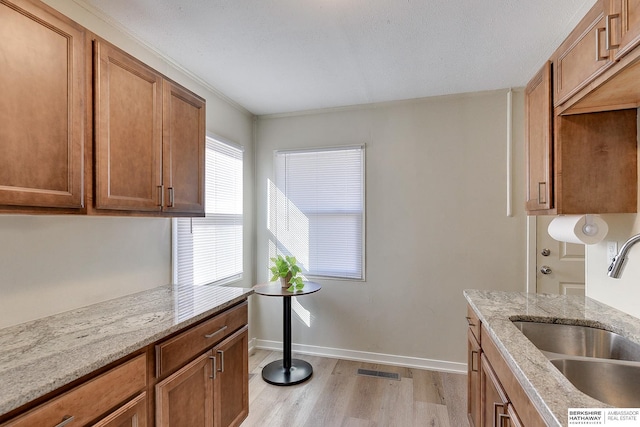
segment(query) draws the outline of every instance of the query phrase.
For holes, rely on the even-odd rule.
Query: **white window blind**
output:
[[[195,285],[222,284],[242,278],[243,268],[243,155],[242,149],[207,136],[206,144],[205,191],[205,218],[178,218],[175,223],[177,228],[175,248],[175,279],[178,283]]]
[[[364,187],[364,146],[295,151],[276,151],[275,156],[275,182],[270,191],[270,229],[276,240],[271,252],[294,255],[303,269],[305,275],[351,279],[364,279],[364,224],[365,216]]]

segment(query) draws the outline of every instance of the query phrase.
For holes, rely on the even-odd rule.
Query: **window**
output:
[[[208,136],[206,140],[205,195],[205,218],[177,218],[174,223],[174,266],[174,283],[197,285],[228,283],[242,278],[243,268],[243,150],[233,144],[215,139]]]
[[[360,280],[364,280],[364,223],[365,219],[364,186],[364,146],[312,150],[280,151],[275,152],[275,182],[269,185],[269,229],[272,235],[271,257],[278,253],[295,256],[305,275]]]

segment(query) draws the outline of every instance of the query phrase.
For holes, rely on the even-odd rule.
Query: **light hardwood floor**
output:
[[[309,381],[295,386],[281,387],[268,384],[261,378],[261,370],[267,364],[282,357],[282,353],[255,349],[249,360],[250,383],[249,387],[250,413],[240,427],[296,427],[300,426],[309,427],[401,427],[422,426],[445,427],[468,427],[466,415],[466,375],[445,373],[416,369],[294,354],[293,357],[308,361],[314,368],[314,375]],[[398,373],[401,380],[357,375],[358,368],[371,370]]]

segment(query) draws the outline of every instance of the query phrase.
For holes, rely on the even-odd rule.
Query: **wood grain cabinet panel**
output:
[[[96,41],[94,48],[96,99],[95,115],[96,141],[95,147],[96,209],[153,212],[166,212],[172,214],[204,215],[205,133],[206,123],[205,100],[162,76],[154,70],[115,47],[103,41]]]
[[[548,61],[543,67],[531,80],[525,88],[525,133],[526,155],[526,211],[550,210],[552,206],[553,186],[553,134],[552,119],[553,115],[551,75],[551,62]]]
[[[640,0],[611,0],[612,4],[612,13],[607,17],[610,30],[608,37],[615,39],[609,42],[611,49],[616,49],[615,56],[616,60],[620,59],[640,44]]]
[[[45,6],[22,0],[0,1],[0,102],[0,141],[2,152],[0,159],[0,205],[63,208],[81,208],[83,204],[83,159],[85,135],[86,70],[85,41],[85,29]]]
[[[213,364],[214,359],[210,350],[163,381],[156,385],[156,427],[163,427],[187,426],[192,427],[213,427],[214,408],[213,403]]]
[[[214,422],[215,427],[238,427],[248,415],[249,403],[249,395],[248,384],[249,380],[248,365],[248,327],[245,326],[224,341],[213,350],[217,358],[216,377],[214,384],[214,411],[216,415]]]
[[[95,141],[95,167],[96,183],[95,208],[100,209],[155,211],[161,211],[162,111],[162,77],[153,70],[120,50],[104,42],[96,41],[94,47],[96,104],[95,109],[96,132]]]
[[[164,210],[170,212],[202,214],[204,210],[205,138],[205,101],[192,93],[166,79],[164,83],[163,110],[163,182],[166,193]]]
[[[598,0],[597,2],[568,37],[557,50],[553,57],[554,69],[554,98],[555,106],[561,105],[579,90],[605,71],[615,63],[613,54],[606,49],[607,42],[606,23],[610,8],[608,0]]]
[[[468,367],[467,412],[469,423],[471,427],[481,427],[481,409],[480,405],[481,399],[480,368],[481,348],[476,338],[473,334],[470,327],[467,334],[468,336],[468,356],[467,365]]]
[[[146,355],[143,354],[114,368],[99,376],[86,382],[71,390],[2,425],[2,427],[17,427],[54,426],[68,419],[73,417],[73,425],[85,425],[120,405],[132,396],[144,389],[147,383]],[[87,402],[91,402],[90,406]]]
[[[156,426],[161,427],[183,426],[198,427],[238,427],[248,414],[248,327],[244,326],[226,339],[215,348],[206,352],[167,378],[156,385]]]
[[[113,413],[92,425],[92,427],[147,427],[147,415],[148,403],[145,391],[138,396],[127,403]]]

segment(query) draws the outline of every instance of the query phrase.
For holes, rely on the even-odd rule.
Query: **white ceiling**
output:
[[[199,79],[256,115],[290,112],[524,86],[596,0],[214,0],[76,0],[179,65]]]

